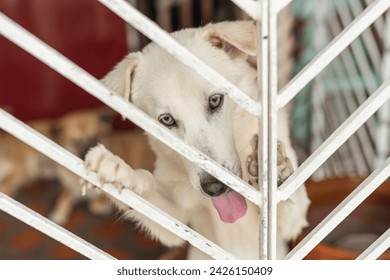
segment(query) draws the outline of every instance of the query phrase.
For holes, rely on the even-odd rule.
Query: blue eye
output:
[[[164,113],[166,114],[163,114],[158,117],[158,121],[162,124],[167,127],[171,127],[176,125],[176,121],[175,120],[169,113]]]

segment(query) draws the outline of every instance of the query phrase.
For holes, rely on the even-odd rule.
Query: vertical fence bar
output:
[[[277,67],[278,63],[277,58],[277,31],[277,4],[279,1],[266,0],[268,1],[268,33],[269,39],[268,58],[269,72],[268,103],[268,141],[269,145],[268,150],[268,206],[268,241],[269,239],[268,248],[268,259],[276,259],[276,247],[277,225],[277,144],[277,124],[278,108],[277,104],[278,82],[278,71]]]
[[[259,183],[262,194],[259,219],[260,227],[260,259],[276,259],[276,186],[277,182],[276,159],[277,142],[276,135],[276,129],[277,107],[276,103],[278,78],[277,80],[277,10],[275,5],[269,0],[264,0],[259,3],[261,11],[261,24],[258,20],[258,35],[259,39],[258,72],[259,89],[261,90],[262,117],[259,118],[259,141],[258,145],[259,149],[258,153],[259,163]]]
[[[269,114],[268,109],[268,76],[269,72],[268,57],[268,44],[269,44],[267,12],[268,8],[268,1],[259,1],[258,6],[259,13],[262,19],[257,21],[258,43],[258,81],[259,97],[261,101],[261,108],[262,116],[259,116],[258,163],[259,184],[261,193],[261,201],[259,205],[259,227],[260,231],[259,236],[259,251],[260,259],[264,260],[268,259],[268,202],[268,168],[268,139],[267,118]]]

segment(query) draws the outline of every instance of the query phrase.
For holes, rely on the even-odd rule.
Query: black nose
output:
[[[215,197],[227,192],[228,188],[226,185],[219,181],[214,178],[211,178],[214,180],[208,180],[204,182],[201,182],[201,187],[204,192],[208,195]]]

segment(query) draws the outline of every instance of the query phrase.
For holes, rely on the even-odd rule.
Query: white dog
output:
[[[257,130],[257,119],[227,97],[223,89],[215,87],[154,43],[150,43],[142,52],[131,53],[116,66],[102,81],[109,87],[122,95],[187,143],[205,153],[233,173],[247,181],[252,177],[248,172],[248,160],[257,160],[250,143]],[[258,225],[258,207],[248,201],[194,164],[183,158],[170,148],[150,136],[151,146],[157,157],[153,174],[144,170],[134,170],[101,145],[90,150],[86,157],[86,170],[97,172],[103,182],[112,183],[132,190],[231,253],[241,259],[258,259],[259,230]],[[177,41],[253,98],[257,96],[257,71],[247,63],[247,57],[256,55],[256,32],[254,23],[246,21],[210,24],[202,28],[187,29],[171,34]],[[301,187],[289,200],[281,202],[278,206],[278,229],[277,252],[279,259],[287,253],[287,242],[295,238],[306,224],[306,214],[309,203],[305,189]],[[278,116],[279,163],[280,180],[286,179],[283,174],[292,172],[290,161],[296,166],[296,157],[290,144],[287,112],[281,110]],[[126,216],[139,222],[141,226],[167,246],[178,246],[185,244],[183,240],[157,224],[127,207],[123,208]],[[193,247],[190,247],[188,259],[205,259],[206,255]],[[249,165],[250,169],[257,163],[252,161]]]

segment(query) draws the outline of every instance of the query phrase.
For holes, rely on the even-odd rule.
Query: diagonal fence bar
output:
[[[13,23],[8,22],[7,18],[0,13],[0,33],[31,53],[57,71],[131,120],[136,124],[175,150],[242,194],[254,203],[259,204],[262,195],[244,182],[195,149],[190,147],[172,135],[155,121],[120,97],[103,86],[93,77],[57,52],[38,40],[27,32],[23,34],[23,30]],[[128,21],[145,33],[153,34],[151,38],[165,48],[170,48],[174,56],[178,49],[180,54],[175,56],[189,66],[194,68],[200,75],[204,76],[216,74],[217,84],[225,89],[230,97],[248,111],[256,116],[260,115],[260,104],[250,98],[237,88],[226,86],[226,80],[199,60],[174,40],[166,33],[162,32],[155,24],[122,0],[98,0]],[[288,103],[300,89],[296,89],[308,82],[327,65],[322,63],[333,60],[338,54],[347,41],[367,27],[359,29],[357,23],[371,21],[386,4],[389,9],[390,3],[385,0],[377,0],[358,17],[339,37],[347,37],[332,43],[323,53],[324,57],[318,56],[309,70],[305,68],[307,72],[316,68],[317,73],[311,78],[312,73],[308,74],[302,71],[297,77],[298,82],[293,80],[282,90],[278,102],[278,106],[282,107]],[[327,149],[333,151],[338,145],[337,141],[343,141],[356,131],[358,124],[365,118],[364,114],[373,114],[377,109],[379,103],[378,99],[389,100],[389,79],[374,94],[375,98],[369,98],[347,121],[353,128],[344,123],[321,147],[312,155],[304,164],[310,159],[315,166],[323,164],[323,157],[329,157]],[[147,208],[152,220],[157,217],[162,221],[166,221],[173,228],[179,224],[171,224],[173,219],[130,191],[126,191],[121,195],[117,194],[116,187],[109,185],[98,186],[114,197],[136,209],[142,209]],[[179,229],[170,230],[211,256],[218,258],[235,258],[218,247],[192,232],[188,234],[188,228],[180,223]],[[360,185],[361,189],[340,208],[338,213],[334,213],[334,219],[338,219],[350,210],[350,206],[363,198],[367,194],[367,190],[372,190],[372,185],[379,183],[377,177],[383,178],[383,172],[389,174],[389,158],[383,167],[376,174],[375,172]],[[308,172],[299,169],[283,185],[278,194],[279,201],[287,198],[307,179],[306,175],[312,171],[312,166]],[[84,173],[83,162],[77,158],[71,158],[72,155],[65,155],[65,161],[55,160],[59,162],[64,162],[64,166],[77,173]],[[295,258],[312,245],[302,244],[303,248],[296,247],[297,251],[292,251],[287,258]],[[89,176],[83,174],[85,179],[96,185],[100,185],[95,174]],[[334,221],[325,221],[321,234],[329,229]],[[53,157],[64,154],[55,147],[51,152]],[[318,240],[319,234],[313,233],[313,237],[307,244],[312,244]],[[42,146],[40,136],[32,135],[34,139],[39,142],[36,147]],[[292,0],[283,0],[278,5],[286,5]],[[341,127],[346,128],[347,132],[343,133]],[[209,74],[201,74],[203,69]],[[4,116],[4,112],[0,112],[0,117]],[[169,43],[163,41],[167,39]]]
[[[249,200],[258,205],[260,200],[261,193],[250,186],[241,179],[221,166],[209,157],[196,149],[187,145],[180,139],[173,135],[170,131],[155,120],[117,94],[104,87],[97,79],[46,44],[2,14],[0,12],[0,33],[13,42],[49,66],[53,69],[117,111],[156,138],[176,151],[187,159],[195,163],[200,167],[244,196]]]
[[[387,250],[390,246],[390,228],[383,234],[373,243],[360,255],[358,256],[357,260],[372,260],[376,259]]]
[[[0,210],[1,210],[42,232],[72,249],[91,259],[98,260],[115,260],[115,258],[77,236],[60,226],[13,199],[6,195],[0,192]]]
[[[113,197],[136,210],[168,230],[172,232],[214,258],[221,259],[235,259],[235,257],[194,231],[190,228],[167,214],[155,206],[134,193],[127,189],[123,190],[119,195],[117,188],[111,184],[101,184],[96,174],[86,174],[83,161],[68,151],[6,112],[0,108],[0,127],[17,138],[34,148],[46,156],[60,164],[85,180],[100,188],[108,194]]]
[[[378,115],[378,121],[379,119],[378,127],[376,133],[376,138],[375,143],[377,152],[375,160],[375,166],[386,158],[386,156],[390,154],[390,101],[379,110]],[[382,80],[390,77],[390,10],[385,14],[386,19],[383,28],[383,44],[384,50],[382,59],[381,63],[382,63],[380,71]]]
[[[390,158],[388,158],[381,167],[376,170],[371,174],[344,200],[321,222],[286,256],[286,259],[301,259],[304,257],[324,238],[339,224],[374,191],[390,176]]]
[[[374,93],[357,109],[352,113],[350,117],[333,132],[323,144],[318,147],[316,151],[311,154],[282,185],[278,188],[278,201],[285,200],[299,188],[323,163],[362,125],[385,103],[390,100],[390,77],[382,84],[378,90]]]
[[[262,14],[262,10],[258,8],[258,5],[262,5],[261,4],[257,2],[262,2],[263,0],[258,1],[252,0],[230,0],[238,7],[246,13],[252,18],[255,20],[260,20],[263,18]],[[276,0],[278,1],[273,1],[275,6],[276,12],[277,13],[287,6],[289,4],[293,1],[291,0]]]
[[[135,8],[123,0],[97,0],[123,19],[159,45],[184,64],[194,70],[207,81],[224,91],[233,100],[240,105],[250,113],[256,116],[261,114],[258,103],[251,98],[232,83],[218,73],[184,47],[171,37],[168,33],[163,30],[155,23],[141,13]]]
[[[362,14],[360,15],[350,24],[326,47],[300,72],[280,91],[278,98],[278,105],[280,109],[285,106],[316,76],[338,55],[355,39],[369,26],[388,9],[390,8],[390,1],[386,0],[377,0],[366,8]]]
[[[234,4],[246,13],[252,18],[256,20],[261,18],[261,10],[258,9],[258,5],[260,5],[253,0],[231,0]]]

